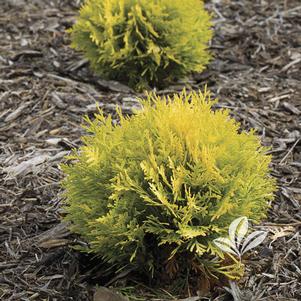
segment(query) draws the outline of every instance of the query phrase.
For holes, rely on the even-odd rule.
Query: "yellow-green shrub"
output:
[[[77,49],[82,51],[97,73],[109,79],[125,81],[131,86],[138,87],[149,85],[162,85],[170,80],[178,79],[193,71],[202,71],[210,58],[206,48],[212,34],[210,28],[210,16],[204,9],[202,1],[198,0],[156,0],[152,1],[146,0],[86,0],[80,11],[80,15],[76,23],[71,30],[72,46]]]
[[[211,240],[226,233],[231,222],[237,217],[245,216],[257,222],[265,216],[269,201],[273,199],[274,180],[269,177],[270,156],[264,154],[266,149],[260,146],[260,139],[252,132],[239,131],[239,124],[230,118],[226,110],[211,111],[212,102],[208,93],[182,93],[171,98],[161,98],[155,95],[149,95],[146,100],[142,101],[143,109],[131,117],[123,117],[120,113],[120,125],[112,125],[111,117],[105,117],[101,111],[92,122],[88,119],[87,131],[92,134],[83,138],[84,145],[69,158],[77,160],[63,168],[67,176],[64,182],[66,200],[67,220],[72,221],[72,230],[82,235],[91,245],[86,251],[95,252],[108,262],[123,265],[131,262],[140,266],[158,270],[163,261],[173,256],[185,261],[185,258],[207,258],[220,252]]]

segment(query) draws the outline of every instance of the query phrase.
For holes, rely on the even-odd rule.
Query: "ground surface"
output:
[[[95,101],[99,102],[106,112],[113,112],[116,104],[121,104],[127,113],[136,105],[135,96],[126,86],[105,82],[93,76],[82,57],[70,49],[68,36],[64,31],[73,23],[79,3],[75,0],[50,1],[34,0],[2,0],[0,4],[0,225],[0,300],[90,300],[89,272],[82,270],[83,258],[69,247],[76,242],[76,238],[58,226],[61,214],[59,181],[62,175],[58,165],[69,150],[80,143],[79,138],[83,132],[80,126],[82,115],[95,113]],[[279,190],[268,217],[258,228],[269,231],[269,237],[262,246],[252,253],[246,263],[247,269],[246,277],[240,282],[240,287],[248,300],[277,300],[301,300],[301,241],[300,237],[301,221],[301,26],[301,8],[299,0],[239,0],[213,0],[207,2],[208,9],[215,15],[216,34],[211,46],[216,58],[204,73],[193,77],[189,85],[196,90],[207,82],[208,86],[220,100],[220,106],[230,108],[234,117],[240,121],[244,130],[254,126],[262,137],[264,145],[272,145],[273,163],[273,175],[278,178]],[[159,93],[173,92],[183,88],[179,84]],[[216,300],[224,300],[222,290]]]

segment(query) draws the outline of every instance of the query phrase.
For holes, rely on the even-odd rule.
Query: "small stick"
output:
[[[282,165],[283,163],[289,155],[294,149],[301,139],[300,137],[289,150],[287,153],[282,159],[279,164]]]

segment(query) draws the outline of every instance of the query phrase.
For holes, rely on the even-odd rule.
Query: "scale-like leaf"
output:
[[[210,60],[211,56],[208,50],[208,43],[212,38],[211,21],[211,16],[204,8],[203,2],[198,0],[160,0],[156,1],[142,0],[109,0],[105,1],[95,0],[84,1],[76,22],[70,30],[72,43],[72,47],[81,51],[90,62],[91,67],[103,78],[125,82],[130,86],[138,90],[143,90],[150,86],[164,86],[173,80],[182,78],[192,72],[201,72]]]
[[[251,132],[238,131],[239,125],[229,116],[229,112],[222,110],[210,110],[214,102],[211,98],[207,90],[203,93],[194,91],[188,93],[184,91],[171,97],[149,94],[141,103],[141,110],[130,116],[122,117],[121,110],[117,111],[121,123],[116,124],[100,110],[93,121],[86,120],[88,133],[83,139],[83,144],[78,151],[73,152],[74,159],[62,168],[68,177],[64,180],[66,221],[71,223],[73,231],[81,235],[89,245],[80,249],[94,253],[119,269],[129,264],[136,266],[142,271],[162,272],[162,261],[174,255],[182,265],[181,270],[192,270],[191,265],[200,262],[204,270],[213,271],[214,257],[219,256],[219,263],[224,264],[223,258],[231,257],[234,262],[233,269],[241,264],[240,251],[242,244],[238,247],[236,243],[246,236],[248,224],[246,218],[258,221],[265,216],[268,204],[273,199],[274,180],[268,176],[270,158],[260,146],[260,140]],[[252,234],[244,246],[244,251],[258,244],[264,237]],[[231,263],[222,271],[226,277],[234,277]],[[218,210],[224,211],[223,215],[218,218],[211,220]],[[243,216],[234,221],[238,208]],[[229,226],[232,221],[230,233],[231,240],[228,235]],[[214,244],[213,239],[223,235],[227,237],[216,239]],[[217,170],[222,179],[215,175]],[[228,207],[229,203],[233,205],[232,209]]]

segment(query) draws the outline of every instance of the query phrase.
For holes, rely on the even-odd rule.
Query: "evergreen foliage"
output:
[[[145,0],[86,0],[80,11],[80,14],[76,23],[71,30],[72,47],[83,52],[86,57],[91,63],[91,65],[98,74],[109,79],[124,81],[130,85],[139,89],[149,85],[162,85],[166,82],[183,77],[193,71],[201,72],[211,57],[206,48],[212,34],[210,27],[210,16],[204,9],[202,1],[198,0],[157,0],[153,1]]]
[[[170,98],[150,94],[142,103],[143,109],[131,117],[120,116],[120,125],[113,125],[110,115],[107,119],[101,111],[93,121],[87,119],[88,124],[85,129],[91,134],[83,138],[84,145],[69,157],[74,162],[62,167],[67,175],[64,182],[66,200],[67,220],[72,222],[72,230],[82,235],[91,245],[85,251],[94,252],[100,255],[105,261],[122,266],[130,262],[157,272],[163,262],[170,262],[177,257],[181,262],[187,258],[191,258],[210,266],[210,256],[217,255],[222,256],[218,248],[212,243],[213,239],[226,234],[230,224],[236,217],[245,216],[256,222],[265,217],[269,201],[273,200],[274,181],[269,175],[270,156],[265,154],[266,149],[260,145],[260,139],[252,132],[239,131],[239,124],[230,118],[227,110],[212,111],[213,102],[208,92],[195,92],[189,93],[183,92]]]

